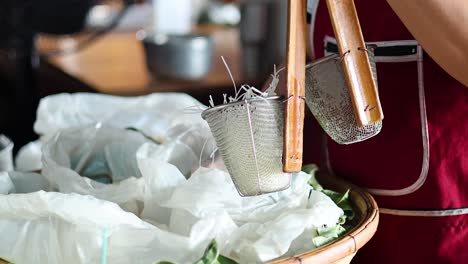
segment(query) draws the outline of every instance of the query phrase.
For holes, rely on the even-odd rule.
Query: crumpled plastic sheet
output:
[[[224,171],[211,168],[200,168],[187,180],[174,165],[164,162],[159,162],[144,154],[147,150],[142,147],[138,161],[146,186],[143,212],[140,218],[123,210],[114,203],[74,193],[66,194],[40,191],[26,194],[17,194],[0,197],[0,257],[19,263],[100,263],[152,263],[164,260],[176,263],[192,263],[201,257],[205,248],[212,239],[216,239],[222,254],[243,263],[260,263],[279,257],[287,253],[291,254],[313,249],[312,239],[317,227],[336,224],[343,213],[329,198],[320,192],[310,191],[307,181],[310,176],[304,173],[295,174],[290,189],[277,193],[248,198],[239,196],[228,174]]]
[[[41,140],[37,140],[28,143],[20,149],[16,155],[15,160],[15,170],[24,172],[39,171],[42,169],[42,152],[41,147],[42,149],[42,144]]]
[[[46,191],[50,190],[50,184],[44,176],[40,174],[36,173],[25,173],[13,171],[8,172],[0,172],[0,194],[21,193],[27,193],[34,192],[40,190]]]
[[[37,112],[37,117],[34,127],[35,132],[40,135],[53,135],[61,129],[103,123],[110,126],[123,128],[134,127],[153,137],[163,137],[168,128],[181,124],[191,125],[204,123],[200,115],[205,106],[189,95],[181,93],[156,93],[148,95],[135,97],[126,97],[98,94],[86,93],[64,94],[47,96],[41,100]]]
[[[138,215],[141,211],[141,204],[144,199],[145,180],[141,179],[142,171],[147,168],[142,164],[140,168],[137,163],[137,150],[144,144],[149,145],[141,151],[150,151],[143,154],[152,156],[150,163],[150,170],[145,171],[148,175],[152,175],[154,168],[153,162],[162,161],[175,165],[177,170],[181,171],[184,177],[189,177],[191,173],[199,167],[205,151],[205,159],[210,156],[203,148],[203,141],[208,138],[209,132],[206,126],[199,126],[195,125],[189,128],[185,124],[180,124],[168,130],[167,139],[162,144],[158,144],[148,139],[139,132],[106,126],[99,123],[95,125],[75,128],[62,129],[43,146],[43,168],[42,173],[52,184],[55,190],[64,193],[71,193],[88,194],[98,198],[118,203],[123,208]],[[148,150],[150,144],[152,150]]]
[[[104,120],[113,120],[117,111],[99,111],[94,114],[91,110],[93,103],[115,108],[116,102],[94,100],[92,104],[77,104],[74,96],[62,95],[68,110],[46,108],[44,113],[58,111],[64,115],[56,121],[43,116],[38,118],[48,126],[35,128],[48,135],[49,141],[43,146],[43,158],[44,166],[42,174],[11,172],[0,173],[0,257],[18,264],[25,263],[113,263],[154,263],[160,261],[170,261],[176,263],[192,263],[199,259],[212,239],[216,239],[222,254],[241,263],[256,263],[265,262],[282,256],[300,253],[314,248],[312,241],[318,227],[335,225],[344,213],[332,200],[321,192],[313,191],[307,182],[311,175],[302,172],[294,175],[290,188],[280,192],[253,197],[240,197],[221,161],[212,156],[213,148],[212,138],[206,124],[196,121],[186,122],[185,116],[171,116],[165,128],[163,144],[156,144],[138,132],[123,130],[128,125],[110,126]],[[84,115],[75,116],[64,113],[79,111],[84,106]],[[110,175],[115,183],[106,184],[96,180],[109,179]],[[132,106],[144,105],[145,99],[137,99]],[[60,119],[69,125],[59,127]],[[194,101],[186,98],[186,106]],[[123,99],[121,105],[131,102]],[[146,132],[157,131],[147,127]],[[42,103],[42,107],[53,105]],[[118,111],[126,111],[124,106]]]
[[[115,202],[130,212],[139,213],[139,206],[138,202],[143,200],[144,182],[140,180],[141,174],[137,166],[136,152],[140,146],[150,141],[140,133],[96,124],[95,126],[89,126],[81,128],[73,128],[61,130],[43,146],[43,168],[42,173],[51,184],[54,190],[64,193],[75,193],[93,196],[97,198]]]
[[[87,93],[78,93],[70,94],[64,93],[48,96],[41,100],[37,112],[37,117],[34,127],[35,132],[40,135],[41,139],[26,145],[18,153],[15,161],[18,171],[39,171],[42,167],[40,150],[44,142],[59,131],[63,129],[80,127],[93,125],[97,123],[119,128],[127,128],[132,127],[155,139],[162,140],[172,138],[175,131],[188,127],[203,126],[205,130],[209,129],[205,121],[201,118],[200,114],[206,107],[189,95],[181,93],[156,93],[148,95],[135,97],[126,97]],[[207,151],[213,148],[213,142],[208,142]],[[207,139],[196,142],[203,144]]]

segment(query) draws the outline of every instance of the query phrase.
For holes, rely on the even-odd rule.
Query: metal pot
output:
[[[213,53],[213,41],[211,37],[207,35],[196,34],[178,35],[169,35],[165,34],[140,32],[137,36],[142,41],[145,51],[146,61],[148,69],[155,78],[166,79],[189,80],[196,80],[205,76],[211,68]]]

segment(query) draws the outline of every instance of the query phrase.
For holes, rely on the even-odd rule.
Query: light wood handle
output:
[[[303,146],[303,127],[304,123],[305,93],[305,72],[306,50],[306,1],[300,0],[289,0],[288,13],[288,28],[287,51],[286,80],[287,88],[285,114],[283,156],[283,170],[286,172],[299,172],[302,168]]]
[[[337,41],[340,56],[344,56],[342,60],[345,75],[353,105],[356,119],[358,125],[362,126],[374,123],[383,119],[383,111],[379,99],[376,85],[373,78],[369,59],[361,29],[353,0],[326,0],[334,31]]]

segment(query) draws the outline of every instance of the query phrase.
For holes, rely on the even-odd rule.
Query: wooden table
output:
[[[203,79],[195,81],[170,81],[154,79],[147,71],[143,46],[136,38],[136,32],[114,32],[110,33],[88,47],[75,54],[60,56],[50,57],[50,62],[68,74],[73,76],[91,86],[98,92],[119,95],[141,95],[156,92],[198,92],[202,90],[208,93],[213,89],[225,89],[232,86],[232,82],[221,59],[221,55],[226,59],[238,85],[242,82],[240,70],[240,48],[238,28],[213,26],[199,28],[195,31],[209,34],[214,38],[215,48],[211,71]],[[67,37],[57,38],[41,36],[38,42],[38,50],[43,53],[52,48],[71,46],[76,43],[77,37]]]

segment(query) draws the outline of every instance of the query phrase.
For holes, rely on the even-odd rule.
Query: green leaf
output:
[[[216,240],[213,239],[205,251],[204,256],[194,264],[237,264],[235,261],[228,258],[220,255],[219,252],[217,245]]]
[[[307,164],[309,165],[305,165],[302,167],[302,171],[309,174],[314,175],[317,170],[318,172],[318,166],[315,164]]]
[[[354,212],[351,205],[349,198],[349,190],[344,193],[340,193],[330,190],[324,189],[316,179],[315,174],[318,170],[318,166],[314,164],[310,164],[304,166],[302,170],[307,173],[311,175],[311,177],[307,183],[316,191],[320,191],[328,196],[344,211],[346,216],[351,220],[354,216]]]
[[[220,255],[219,254],[218,261],[221,264],[238,264],[237,262],[224,256]]]
[[[319,247],[332,241],[338,238],[338,237],[346,232],[346,229],[342,226],[338,224],[332,227],[321,227],[317,229],[317,236],[313,238],[313,242],[316,247]]]
[[[203,256],[197,261],[193,264],[238,264],[237,262],[233,260],[219,254],[219,251],[217,245],[216,240],[213,239],[206,249]],[[166,261],[163,261],[159,262],[154,264],[174,264],[174,263]]]
[[[350,202],[349,195],[349,190],[345,193],[344,194],[335,192],[330,190],[324,190],[322,192],[324,193],[328,196],[343,210],[345,214],[350,220],[353,219],[355,214]]]
[[[347,219],[347,215],[345,214],[341,216],[338,221],[338,224],[343,225],[346,223]]]
[[[317,228],[317,232],[319,236],[330,236],[336,238],[344,232],[346,231],[343,227],[339,225],[337,225],[330,227],[325,227],[327,226]]]
[[[320,191],[324,190],[323,188],[316,179],[315,175],[311,175],[310,179],[309,179],[308,183],[312,188],[313,190]]]
[[[311,175],[310,179],[309,179],[308,183],[314,190],[318,191],[322,191],[323,189],[323,188],[318,182],[316,179],[315,174],[318,169],[317,165],[314,164],[304,165],[302,171]]]
[[[330,190],[324,189],[316,179],[315,174],[318,170],[318,168],[315,164],[311,164],[303,167],[303,171],[310,174],[311,177],[308,183],[315,191],[320,191],[332,199],[335,204],[343,210],[344,214],[339,218],[338,222],[335,226],[331,227],[324,227],[317,229],[317,236],[313,238],[313,243],[318,247],[328,243],[334,240],[346,232],[347,228],[351,227],[348,221],[353,219],[355,215],[354,211],[351,205],[349,197],[349,190],[344,193],[341,193]]]
[[[335,226],[331,227],[322,227],[317,229],[317,236],[313,238],[313,242],[316,247],[319,247],[331,242],[336,239],[341,235],[345,233],[347,229],[344,227],[350,228],[350,226],[346,225],[347,221],[352,219],[354,216],[354,211],[352,208],[349,197],[349,190],[344,193],[340,193],[325,189],[321,191],[333,200],[337,206],[343,210],[344,214],[339,218],[338,222]]]
[[[211,242],[205,251],[205,252],[202,258],[196,262],[194,263],[197,264],[215,264],[217,263],[217,259],[219,255],[219,251],[217,247],[217,244],[215,240],[212,240]]]
[[[319,236],[312,238],[313,243],[316,247],[320,247],[334,240],[334,238]]]

